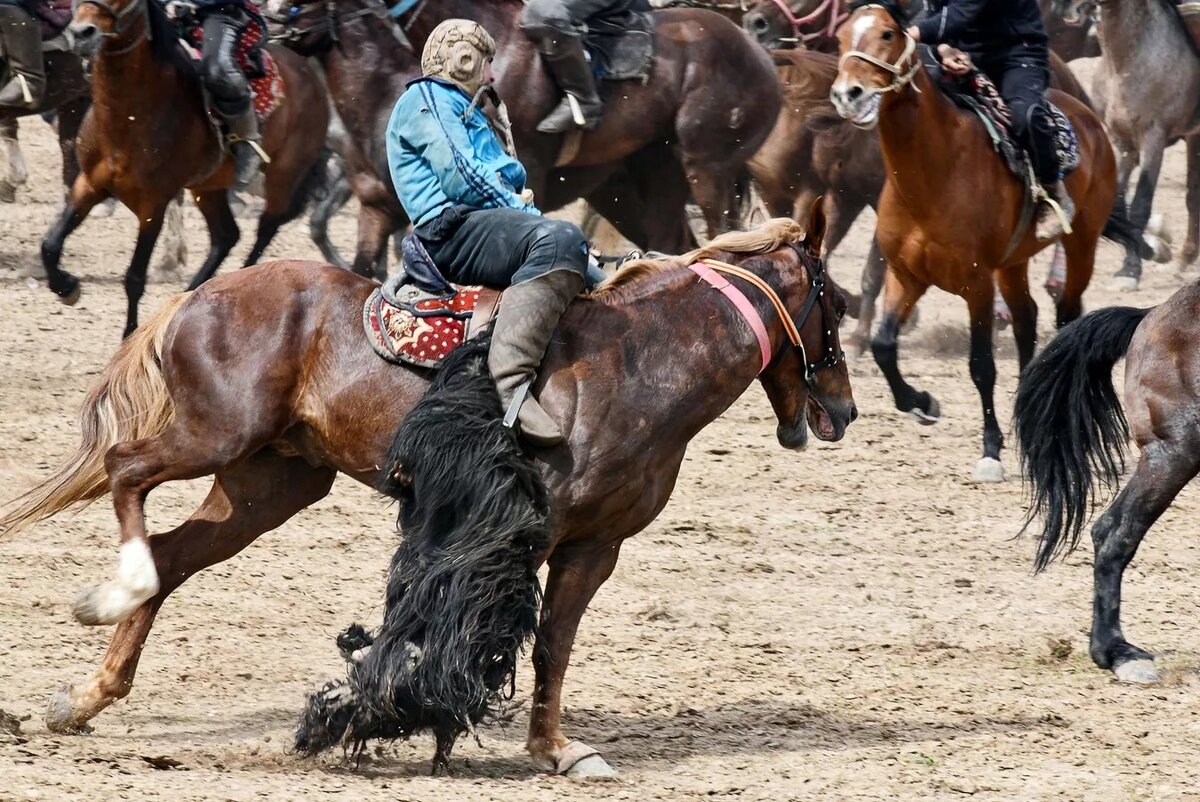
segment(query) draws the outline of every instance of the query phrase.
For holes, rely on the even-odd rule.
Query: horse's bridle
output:
[[[909,84],[922,67],[921,59],[915,57],[917,42],[901,27],[900,31],[905,39],[905,48],[895,62],[888,62],[860,50],[851,50],[841,55],[838,65],[839,72],[847,60],[855,58],[865,61],[889,73],[894,77],[887,86],[874,90],[880,94],[899,90]],[[857,10],[885,7],[877,5],[867,5]],[[905,62],[910,62],[906,70]]]
[[[782,13],[792,29],[794,41],[805,44],[820,38],[834,38],[838,27],[849,15],[840,11],[839,6],[839,0],[823,0],[814,11],[802,17],[797,17],[786,0],[772,0]],[[822,15],[827,13],[829,17],[827,24],[823,24],[822,28],[814,32],[806,33],[802,32],[802,26],[816,22]]]
[[[804,267],[809,279],[809,291],[799,317],[794,319],[777,292],[766,281],[747,269],[714,259],[701,259],[699,263],[715,271],[739,278],[753,285],[770,301],[782,323],[787,337],[787,342],[780,345],[771,360],[775,361],[788,343],[799,352],[804,365],[805,382],[811,391],[815,391],[815,377],[820,371],[833,368],[845,360],[844,350],[834,348],[832,342],[834,329],[830,327],[822,307],[821,312],[823,356],[817,361],[810,361],[800,333],[812,312],[823,301],[825,290],[825,273],[823,260],[809,259],[799,243],[788,242]]]

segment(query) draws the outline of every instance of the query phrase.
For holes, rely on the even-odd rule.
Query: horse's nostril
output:
[[[96,25],[89,23],[73,24],[69,26],[76,40],[86,40],[91,38],[96,34],[98,30]]]
[[[761,33],[766,32],[769,26],[765,18],[761,16],[753,16],[750,20],[750,24],[753,30]]]
[[[847,99],[852,102],[857,100],[862,96],[864,91],[861,86],[853,86],[846,93]]]
[[[850,412],[849,419],[851,423],[857,420],[859,416],[859,412],[856,405],[851,407]]]

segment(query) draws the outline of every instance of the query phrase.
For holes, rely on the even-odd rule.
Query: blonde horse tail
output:
[[[0,535],[18,533],[45,519],[74,506],[82,507],[108,494],[108,477],[105,462],[106,452],[116,444],[154,436],[164,431],[174,417],[174,408],[161,367],[162,347],[169,324],[190,293],[173,296],[143,325],[124,341],[84,400],[79,417],[81,442],[72,455],[49,477],[0,509]]]

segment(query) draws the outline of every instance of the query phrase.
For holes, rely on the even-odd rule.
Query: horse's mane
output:
[[[160,63],[173,65],[178,68],[189,71],[193,69],[187,62],[179,45],[180,38],[175,24],[167,16],[161,4],[155,0],[145,0],[147,9],[147,19],[149,43],[153,58]]]
[[[803,226],[789,218],[774,218],[751,230],[727,232],[718,236],[706,245],[682,255],[655,259],[643,259],[627,262],[617,273],[595,289],[589,296],[600,297],[647,277],[673,269],[689,265],[701,259],[714,257],[722,254],[745,255],[763,254],[776,250],[789,243],[799,241],[805,233]]]

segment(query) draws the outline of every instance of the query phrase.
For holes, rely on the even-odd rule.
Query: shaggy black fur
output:
[[[1089,499],[1099,483],[1112,488],[1123,473],[1130,432],[1110,376],[1115,363],[1125,355],[1135,330],[1150,310],[1116,306],[1094,312],[1064,327],[1042,353],[1033,359],[1022,373],[1015,401],[1013,424],[1018,441],[1023,474],[1030,485],[1031,505],[1022,532],[1039,516],[1043,519],[1035,568],[1042,571],[1058,554],[1074,550],[1090,510]]]
[[[348,683],[332,683],[310,698],[295,741],[297,750],[313,753],[343,742],[361,742],[371,738],[405,738],[427,729],[438,739],[433,771],[444,768],[457,737],[498,714],[502,701],[511,696],[518,654],[537,629],[541,590],[536,574],[537,561],[550,544],[548,493],[533,462],[521,452],[514,433],[503,426],[500,402],[486,364],[490,338],[479,338],[460,346],[445,360],[428,391],[404,420],[389,452],[382,492],[399,499],[402,540],[390,566],[384,623],[372,639],[358,626],[338,638],[343,654],[370,643],[368,656],[350,667]]]

